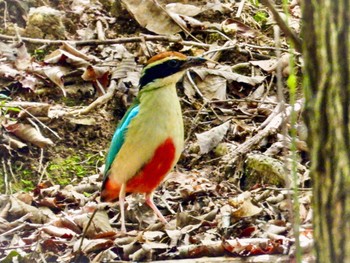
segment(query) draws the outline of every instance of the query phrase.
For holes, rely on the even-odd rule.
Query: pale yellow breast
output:
[[[176,154],[173,166],[175,165],[183,149],[184,139],[183,121],[180,104],[176,92],[175,84],[173,84],[142,92],[140,96],[140,110],[137,116],[130,123],[125,139],[124,143],[111,166],[111,179],[119,183],[123,183],[127,181],[135,175],[152,157],[158,146],[168,138],[172,138],[176,148]]]

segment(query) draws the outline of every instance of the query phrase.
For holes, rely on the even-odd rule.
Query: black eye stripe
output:
[[[162,63],[149,68],[144,72],[140,80],[140,90],[144,86],[153,81],[156,79],[164,78],[173,74],[181,70],[181,66],[185,63],[185,60],[172,59],[172,60],[165,61]]]

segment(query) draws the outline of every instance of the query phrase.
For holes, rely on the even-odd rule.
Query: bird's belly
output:
[[[176,148],[173,139],[169,137],[162,144],[157,147],[151,160],[142,167],[137,173],[134,177],[127,181],[126,192],[139,193],[151,193],[161,182],[167,174],[172,167],[173,167],[176,155]]]

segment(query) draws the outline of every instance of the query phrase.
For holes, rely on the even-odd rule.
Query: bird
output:
[[[155,213],[161,222],[168,224],[166,220],[154,203],[153,196],[154,191],[174,166],[177,162],[184,147],[184,131],[182,113],[180,104],[176,89],[176,84],[184,74],[185,70],[193,66],[203,65],[207,60],[202,57],[187,56],[179,52],[167,51],[158,54],[150,58],[141,72],[138,95],[119,123],[114,133],[106,159],[100,198],[102,202],[112,202],[119,199],[121,218],[121,230],[126,233],[124,205],[126,194],[133,193],[145,194],[145,202]]]

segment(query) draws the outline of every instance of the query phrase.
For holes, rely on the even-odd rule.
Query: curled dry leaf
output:
[[[80,67],[85,67],[89,65],[90,63],[84,59],[80,57],[74,55],[64,50],[58,49],[45,57],[44,62],[50,64],[56,64],[60,62],[65,62],[79,68]]]
[[[69,239],[77,235],[75,232],[67,228],[62,227],[58,227],[51,225],[47,226],[42,227],[42,230],[46,233],[52,236],[65,238]]]
[[[92,56],[93,55],[88,55],[75,48],[75,47],[71,45],[67,42],[63,42],[61,49],[66,51],[75,56],[87,61],[93,60],[97,60],[98,59]]]
[[[29,142],[41,148],[45,147],[46,146],[55,144],[51,141],[51,139],[45,137],[35,128],[28,124],[16,123],[13,124],[9,124],[3,125],[7,131],[12,133],[21,139],[27,142]]]
[[[232,216],[236,218],[240,218],[253,216],[259,214],[262,210],[263,209],[252,204],[251,199],[251,194],[248,192],[244,192],[238,196],[234,198],[229,199],[228,203],[234,208],[232,212]]]
[[[102,83],[104,87],[106,87],[105,83],[108,82],[109,69],[106,67],[98,67],[89,65],[85,70],[82,76],[82,79],[86,81],[96,81],[98,80]]]
[[[15,149],[13,150],[22,149],[28,146],[28,145],[20,141],[13,136],[5,134],[2,134],[3,143],[10,147],[10,149]]]
[[[66,92],[64,88],[64,83],[63,78],[69,71],[69,69],[61,66],[55,66],[51,67],[47,67],[43,69],[46,76],[61,89],[64,96],[66,96]]]
[[[223,32],[229,35],[241,35],[245,37],[249,37],[252,38],[256,37],[258,33],[257,31],[252,29],[248,26],[241,22],[241,21],[230,18],[222,22],[222,28]]]
[[[260,67],[263,70],[269,73],[276,71],[276,70],[278,66],[281,67],[282,73],[284,77],[288,77],[290,73],[289,63],[290,59],[290,54],[286,53],[285,53],[278,59],[263,60],[255,61],[250,61],[250,62],[252,65]]]
[[[228,130],[230,126],[230,122],[226,122],[224,123],[211,129],[211,130],[204,132],[200,134],[196,134],[196,135],[200,149],[200,154],[205,154],[207,153],[216,147],[221,141],[224,137]]]

